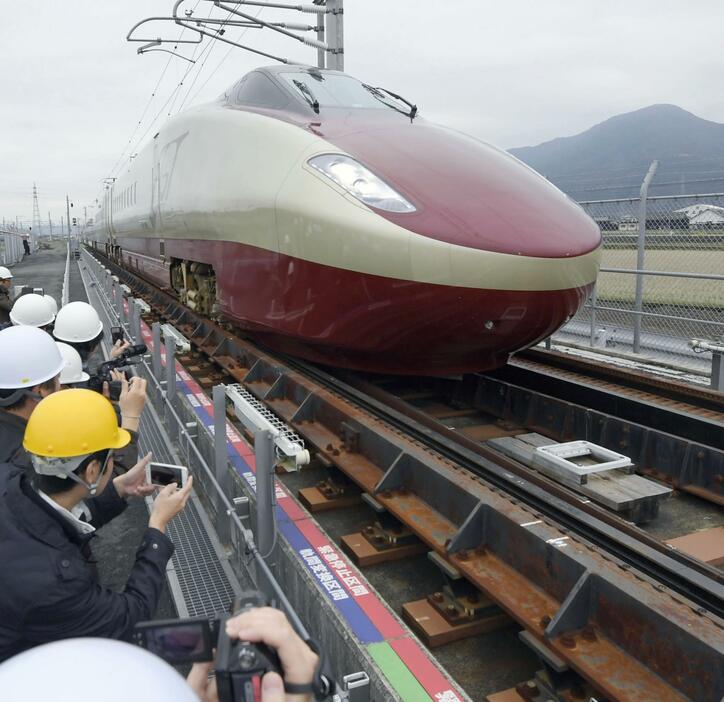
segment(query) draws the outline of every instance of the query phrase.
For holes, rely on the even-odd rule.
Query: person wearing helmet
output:
[[[55,318],[55,314],[51,306],[45,296],[34,293],[29,293],[19,297],[15,302],[9,314],[10,320],[14,326],[31,326],[43,329],[47,329],[53,322]]]
[[[87,383],[90,376],[82,369],[82,361],[80,355],[75,348],[63,342],[55,341],[64,363],[59,379],[60,385],[64,388],[72,387],[78,384]]]
[[[103,690],[103,702],[219,702],[214,680],[208,679],[209,665],[195,663],[185,682],[177,671],[159,657],[140,647],[123,642],[96,638],[73,638],[42,645],[22,653],[0,664],[0,688],[3,692],[3,702],[25,702],[37,700],[52,700],[56,702],[77,702],[79,691],[76,677],[67,674],[82,662],[93,661],[84,672],[83,685],[89,690]],[[275,647],[284,671],[284,680],[275,672],[266,673],[261,682],[261,702],[310,701],[311,695],[286,696],[283,681],[292,682],[288,666],[295,663],[303,682],[311,680],[317,664],[317,657],[294,631],[282,612],[261,610],[251,610],[228,620],[226,627],[229,637],[236,640],[242,630],[245,639]],[[259,625],[259,615],[275,618]]]
[[[89,543],[96,530],[123,512],[128,497],[149,495],[155,488],[146,483],[146,467],[151,457],[150,453],[123,475],[112,478],[114,450],[123,448],[130,440],[128,432],[119,426],[111,403],[99,393],[86,389],[64,389],[41,400],[29,418],[23,443],[32,460],[37,482],[32,486],[24,471],[0,470],[0,563],[13,565],[0,569],[0,662],[35,645],[66,638],[88,636],[128,639],[136,623],[152,617],[164,584],[166,567],[175,547],[165,534],[168,522],[185,507],[193,482],[192,477],[181,490],[174,483],[161,489],[154,502],[149,521],[124,591],[118,592],[99,586],[91,560]]]
[[[58,306],[56,301],[54,297],[48,294],[44,294],[43,296],[52,312],[55,318],[58,312]]]
[[[91,355],[98,349],[103,336],[103,325],[97,312],[90,304],[82,301],[75,301],[64,305],[56,315],[53,333],[55,339],[73,346],[79,353],[83,362],[84,370],[88,370],[88,361]],[[110,359],[118,357],[130,344],[126,341],[118,341],[110,350]]]
[[[141,647],[128,643],[106,639],[83,637],[48,643],[21,653],[0,665],[0,686],[3,702],[31,702],[45,700],[56,702],[75,702],[86,694],[102,694],[103,702],[199,702],[199,698],[178,672],[163,660]],[[74,673],[82,665],[82,683]]]
[[[0,464],[10,464],[32,472],[31,460],[22,445],[23,437],[28,419],[40,400],[59,389],[59,377],[64,365],[62,356],[51,336],[40,329],[30,326],[14,326],[0,331],[0,427]]]
[[[13,305],[13,301],[11,293],[12,287],[12,280],[13,276],[10,270],[4,266],[0,266],[0,327],[7,326],[10,322],[9,314]]]
[[[103,325],[96,310],[87,302],[79,301],[74,301],[63,306],[56,316],[53,334],[56,340],[69,344],[77,350],[85,364],[90,356],[98,347],[103,337]]]

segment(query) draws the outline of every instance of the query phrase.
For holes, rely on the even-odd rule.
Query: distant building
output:
[[[634,217],[628,217],[623,217],[618,225],[618,232],[638,232],[638,219]]]
[[[676,214],[682,214],[688,218],[690,228],[699,229],[724,227],[724,207],[707,204],[697,204],[675,211]]]

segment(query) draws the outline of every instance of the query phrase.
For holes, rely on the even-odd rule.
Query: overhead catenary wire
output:
[[[135,126],[124,148],[109,174],[112,178],[121,164],[124,156],[128,152],[128,148],[132,142],[134,137],[138,131],[157,93],[170,65],[173,55],[169,57],[149,98],[145,105],[140,117]],[[177,41],[181,39],[187,28],[182,28],[179,34]],[[202,0],[197,0],[192,12],[196,10]]]
[[[217,72],[225,62],[235,47],[231,45],[218,64],[210,73],[204,82],[192,97],[192,102],[196,99],[206,86],[211,79]],[[245,27],[236,39],[237,42],[241,40],[250,27]],[[193,86],[193,83],[179,109],[179,112],[183,107]],[[264,8],[260,8],[255,14],[255,18],[259,17]],[[203,71],[203,64],[201,68]],[[194,81],[195,84],[196,79]]]

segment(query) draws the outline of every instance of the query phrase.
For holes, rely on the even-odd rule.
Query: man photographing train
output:
[[[88,543],[97,529],[125,510],[127,497],[148,495],[155,489],[146,483],[145,470],[150,454],[124,474],[113,478],[113,451],[127,446],[131,435],[119,426],[112,406],[106,398],[91,390],[71,389],[52,393],[39,402],[28,419],[23,445],[31,457],[37,485],[33,487],[24,471],[15,469],[0,470],[0,562],[7,565],[0,570],[0,661],[39,644],[70,637],[91,636],[127,639],[136,623],[153,617],[164,582],[166,565],[175,548],[164,532],[169,521],[185,507],[194,480],[178,491],[174,483],[162,489],[156,498],[145,533],[123,593],[115,592],[98,585]]]

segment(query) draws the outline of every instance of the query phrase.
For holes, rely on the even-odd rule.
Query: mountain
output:
[[[511,153],[541,173],[577,200],[603,199],[636,196],[644,176],[652,160],[659,159],[659,168],[649,193],[654,195],[724,192],[724,125],[703,119],[677,106],[661,104],[613,117],[575,136],[558,138],[535,146],[510,149]]]

